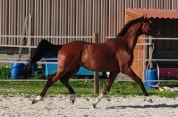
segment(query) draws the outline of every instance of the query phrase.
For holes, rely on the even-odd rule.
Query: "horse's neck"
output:
[[[130,49],[134,49],[136,45],[138,38],[142,33],[141,26],[141,24],[136,24],[132,26],[131,26],[128,30],[126,34],[124,35],[125,39],[124,41],[127,41],[128,46]]]

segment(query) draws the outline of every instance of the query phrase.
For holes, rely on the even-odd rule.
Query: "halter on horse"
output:
[[[72,96],[71,97],[71,101],[74,102],[76,96],[75,92],[68,82],[70,78],[78,72],[80,67],[82,66],[90,70],[94,71],[105,72],[109,71],[110,73],[109,77],[107,80],[106,85],[102,93],[98,96],[93,104],[94,108],[104,95],[109,93],[111,87],[118,73],[122,72],[127,75],[135,81],[141,88],[143,93],[146,97],[145,100],[152,103],[152,99],[149,96],[145,88],[141,79],[132,71],[131,66],[134,58],[133,51],[136,45],[139,36],[143,34],[152,36],[157,38],[160,34],[159,31],[152,26],[152,22],[145,16],[132,20],[125,25],[122,30],[117,37],[113,39],[109,39],[107,42],[98,44],[90,43],[82,41],[77,41],[71,42],[62,46],[62,47],[58,53],[58,68],[56,73],[49,78],[42,92],[37,98],[32,101],[32,105],[33,104],[39,101],[43,98],[49,87],[53,85],[53,83],[59,80],[66,86]],[[34,55],[30,61],[29,66],[33,65],[36,62],[46,55],[44,51],[50,51],[54,47],[47,44],[40,47],[40,43],[37,49],[37,51]],[[61,46],[56,46],[57,50]]]

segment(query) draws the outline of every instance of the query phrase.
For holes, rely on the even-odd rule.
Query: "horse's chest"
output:
[[[118,57],[119,63],[122,65],[127,66],[131,66],[133,61],[133,53],[129,52],[122,52],[124,53],[120,53]]]

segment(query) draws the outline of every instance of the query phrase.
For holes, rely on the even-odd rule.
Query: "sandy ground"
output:
[[[94,98],[89,98],[91,97],[86,98],[82,97],[80,98],[76,98],[76,102],[72,105],[69,100],[69,95],[57,95],[59,96],[49,97],[45,97],[44,100],[37,103],[33,105],[31,105],[32,97],[22,96],[18,96],[10,97],[0,96],[0,117],[177,117],[178,115],[178,98],[175,99],[163,98],[156,96],[151,96],[152,100],[153,98],[153,103],[150,103],[143,101],[143,96],[138,96],[130,97],[132,96],[125,97],[121,97],[103,98],[97,106],[97,109],[94,109],[91,104],[94,100]]]

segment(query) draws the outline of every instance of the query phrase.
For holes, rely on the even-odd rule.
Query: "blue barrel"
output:
[[[13,79],[16,79],[23,74],[24,68],[24,63],[11,63],[10,73],[10,77]]]
[[[91,71],[83,67],[80,67],[79,71],[75,74],[78,75],[93,75],[94,73],[94,71]],[[102,75],[102,72],[99,72],[99,75]]]
[[[145,80],[158,80],[157,71],[157,69],[147,69],[145,75]],[[147,89],[153,89],[155,88],[150,85],[155,85],[159,82],[147,81],[145,81],[145,85]]]
[[[57,63],[55,64],[44,64],[44,71],[46,76],[56,73],[58,64]],[[57,56],[49,56],[45,57],[41,60],[44,62],[57,62],[58,61],[57,58]],[[47,59],[51,59],[49,58],[54,59],[56,59],[56,60],[45,60]]]
[[[38,67],[37,63],[35,63],[32,67],[32,68],[27,71],[27,77],[31,77],[34,71],[37,71]],[[24,63],[25,67],[27,64],[28,63]],[[28,60],[25,61],[28,62]]]

